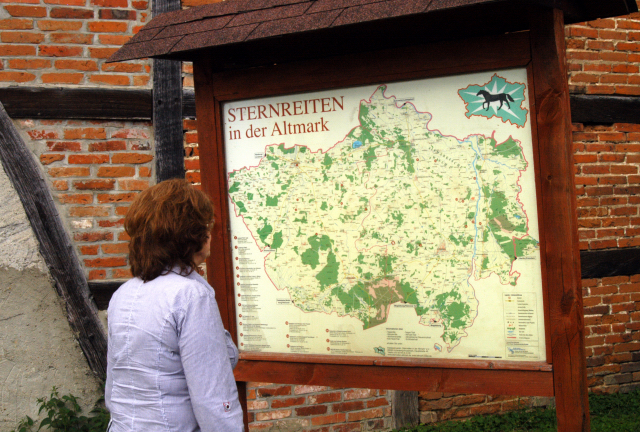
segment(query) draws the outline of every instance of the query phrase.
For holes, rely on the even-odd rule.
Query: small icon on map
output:
[[[374,353],[379,354],[383,356],[385,356],[385,348],[381,347],[374,347]]]

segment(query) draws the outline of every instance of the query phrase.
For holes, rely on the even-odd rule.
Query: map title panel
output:
[[[487,358],[519,361],[546,360],[537,209],[526,69],[515,69],[233,102],[222,105],[227,173],[239,349],[245,352],[436,358]]]

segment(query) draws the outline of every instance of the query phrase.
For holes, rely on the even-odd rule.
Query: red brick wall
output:
[[[629,277],[624,276],[582,280],[585,321],[585,342],[587,361],[588,382],[591,392],[598,393],[626,392],[640,388],[640,274]]]
[[[106,65],[105,60],[133,35],[150,18],[149,0],[2,0],[0,19],[0,85],[32,85],[123,86],[149,86],[150,61],[144,60]]]
[[[29,147],[33,149],[42,166],[45,177],[51,186],[52,194],[67,225],[69,233],[90,280],[125,279],[130,277],[127,259],[127,236],[123,229],[123,218],[130,203],[138,192],[152,185],[153,166],[152,135],[151,124],[143,122],[114,122],[55,120],[21,120],[16,123]]]
[[[249,431],[292,431],[339,432],[388,430],[391,426],[391,412],[389,394],[386,390],[356,389],[336,389],[328,387],[299,385],[277,385],[265,383],[248,383],[248,391]]]
[[[624,17],[603,19],[569,26],[565,28],[569,74],[569,85],[571,93],[632,95],[640,95],[640,77],[639,73],[640,61],[640,13],[635,13]]]
[[[640,173],[637,166],[640,161],[640,124],[587,125],[575,124],[573,134],[576,168],[576,189],[578,209],[578,217],[580,249],[595,249],[640,246]]]

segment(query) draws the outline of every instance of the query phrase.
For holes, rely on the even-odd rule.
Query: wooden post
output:
[[[393,423],[392,427],[397,428],[417,426],[420,422],[418,391],[401,391],[397,390],[392,392],[392,417]]]
[[[185,178],[182,114],[182,102],[181,61],[153,59],[153,123],[155,140],[156,178],[157,182],[173,178]],[[152,13],[154,17],[162,13],[180,9],[180,0],[153,0]]]
[[[538,156],[542,193],[542,211],[551,222],[545,225],[545,238],[565,239],[563,242],[551,241],[544,242],[547,257],[545,278],[548,288],[552,360],[559,432],[585,432],[590,430],[584,344],[584,329],[578,239],[573,152],[572,147],[571,122],[565,52],[564,23],[562,10],[532,7],[529,12],[531,23],[531,48],[535,98],[535,108],[539,149]]]

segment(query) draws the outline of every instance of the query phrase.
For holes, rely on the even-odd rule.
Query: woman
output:
[[[213,207],[209,198],[183,180],[169,180],[152,187],[141,193],[132,204],[125,219],[125,229],[131,238],[129,247],[131,270],[134,278],[122,285],[112,297],[108,310],[109,331],[107,377],[105,393],[106,404],[111,414],[110,432],[154,431],[173,432],[239,432],[243,430],[243,418],[232,370],[237,362],[238,350],[223,326],[212,288],[195,270],[209,254],[212,227],[214,222]]]

